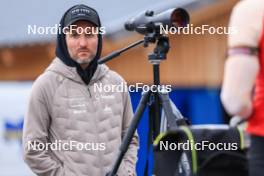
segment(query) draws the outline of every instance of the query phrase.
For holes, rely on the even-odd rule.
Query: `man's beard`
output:
[[[75,61],[79,64],[88,64],[94,59],[95,55],[93,55],[89,57],[84,59],[78,58],[75,59]]]

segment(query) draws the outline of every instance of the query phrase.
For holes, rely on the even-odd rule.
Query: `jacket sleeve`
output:
[[[136,175],[135,166],[136,166],[137,158],[137,153],[139,140],[138,137],[137,132],[136,132],[133,137],[129,147],[124,157],[119,170],[121,172],[118,172],[118,176],[125,176]],[[122,138],[124,137],[127,131],[130,126],[130,123],[133,117],[133,113],[132,106],[130,98],[129,92],[124,92],[123,94],[124,106],[123,121],[122,134]]]
[[[43,145],[45,146],[47,142],[49,124],[50,122],[48,109],[47,104],[45,100],[44,93],[43,89],[44,85],[40,86],[40,82],[36,81],[33,86],[29,100],[27,112],[25,116],[24,122],[23,133],[23,156],[25,161],[32,171],[39,176],[60,176],[64,175],[63,173],[62,164],[55,157],[49,149],[47,150],[45,149],[41,150]]]

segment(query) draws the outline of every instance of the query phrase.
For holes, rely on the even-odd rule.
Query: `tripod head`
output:
[[[161,61],[166,59],[166,55],[168,52],[170,48],[169,44],[169,40],[167,36],[154,32],[155,33],[149,33],[144,36],[144,39],[138,41],[133,43],[126,47],[122,49],[115,51],[108,55],[100,59],[99,58],[98,64],[102,64],[108,61],[113,59],[113,58],[117,57],[124,52],[134,47],[143,43],[143,45],[145,48],[149,46],[150,43],[156,43],[156,46],[153,53],[149,54],[148,58],[149,58],[150,63],[151,63],[154,65],[158,65]]]
[[[144,37],[144,47],[146,47],[148,46],[148,42],[153,42],[153,43],[157,41],[156,46],[154,49],[154,52],[148,55],[149,62],[154,65],[156,65],[160,64],[161,61],[166,59],[166,56],[170,48],[169,41],[168,37],[167,36],[158,34],[158,37],[157,34],[149,34]]]

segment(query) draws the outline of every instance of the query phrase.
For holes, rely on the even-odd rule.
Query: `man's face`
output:
[[[72,24],[72,29],[74,30],[69,30],[66,34],[66,42],[68,50],[69,53],[72,59],[73,59],[82,66],[86,67],[91,61],[95,56],[97,52],[98,40],[98,35],[92,33],[94,32],[95,33],[97,31],[95,30],[96,26],[88,21],[80,20]]]

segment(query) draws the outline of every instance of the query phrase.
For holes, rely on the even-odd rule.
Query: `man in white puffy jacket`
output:
[[[105,176],[111,169],[117,156],[122,139],[128,128],[133,115],[129,92],[118,92],[114,90],[107,92],[94,88],[100,86],[119,85],[125,82],[118,74],[110,70],[104,65],[98,65],[97,62],[100,57],[102,46],[102,35],[95,28],[101,28],[99,16],[95,10],[85,5],[76,5],[66,11],[60,22],[62,28],[67,29],[57,34],[57,38],[56,57],[51,64],[45,71],[34,83],[30,97],[29,104],[24,124],[23,135],[24,159],[33,172],[40,176]],[[135,170],[135,165],[137,160],[138,138],[135,134],[118,171],[118,176],[136,175]]]

